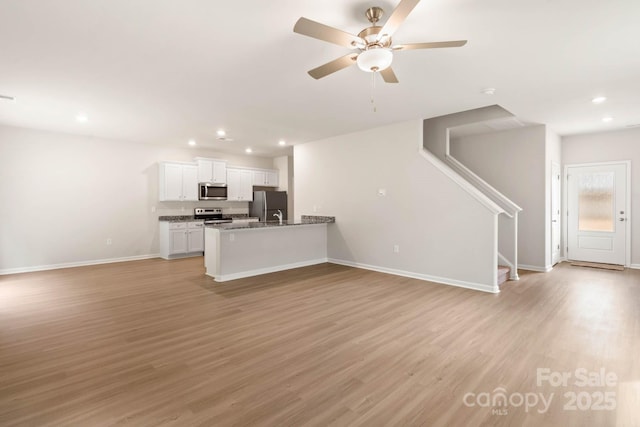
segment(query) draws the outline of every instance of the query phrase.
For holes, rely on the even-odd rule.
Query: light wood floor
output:
[[[0,426],[31,425],[97,426],[119,424],[138,426],[301,425],[550,426],[632,426],[640,424],[640,271],[604,271],[562,264],[549,274],[521,272],[520,282],[506,282],[500,294],[495,295],[328,264],[219,284],[204,276],[201,258],[172,261],[150,260],[0,277]],[[567,386],[536,385],[537,368],[573,373],[580,367],[594,372],[602,368],[618,376],[614,387],[577,387],[573,377]],[[510,398],[517,393],[555,393],[548,412],[538,413],[543,408],[466,406],[463,398],[474,404],[480,393],[492,393],[501,387]],[[566,392],[585,393],[592,399],[595,392],[614,392],[617,410],[564,410]],[[492,414],[492,409],[506,409],[507,415]]]

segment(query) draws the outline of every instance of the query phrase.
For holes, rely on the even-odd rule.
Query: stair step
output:
[[[499,265],[498,268],[498,284],[499,286],[508,280],[510,275],[510,268],[506,266]]]

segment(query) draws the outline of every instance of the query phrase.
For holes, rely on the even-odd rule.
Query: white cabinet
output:
[[[198,201],[198,191],[197,168],[196,164],[165,162],[159,163],[159,201]]]
[[[189,224],[187,231],[188,240],[187,249],[188,253],[200,252],[204,252],[204,224],[201,222],[194,222]]]
[[[195,256],[202,255],[204,248],[204,225],[202,221],[184,222],[170,222],[162,221],[160,224],[160,254],[162,258],[168,259],[185,256]]]
[[[227,181],[227,166],[226,161],[222,160],[213,159],[197,158],[198,178],[198,182],[207,182],[219,184],[225,184]]]
[[[278,175],[278,170],[253,170],[253,177],[252,181],[254,186],[259,186],[278,187],[279,182]]]
[[[227,168],[227,201],[253,201],[253,175],[251,170],[238,168]]]

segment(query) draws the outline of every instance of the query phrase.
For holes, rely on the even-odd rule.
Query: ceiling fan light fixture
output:
[[[364,51],[357,56],[357,64],[360,69],[366,72],[379,72],[388,68],[391,64],[393,59],[393,55],[390,49],[384,48],[371,48]]]

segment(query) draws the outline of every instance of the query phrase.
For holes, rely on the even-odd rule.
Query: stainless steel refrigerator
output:
[[[269,221],[278,221],[278,218],[274,216],[279,210],[283,213],[283,220],[288,220],[287,211],[287,191],[253,191],[253,202],[249,202],[249,215],[252,217],[258,217],[260,222]]]

